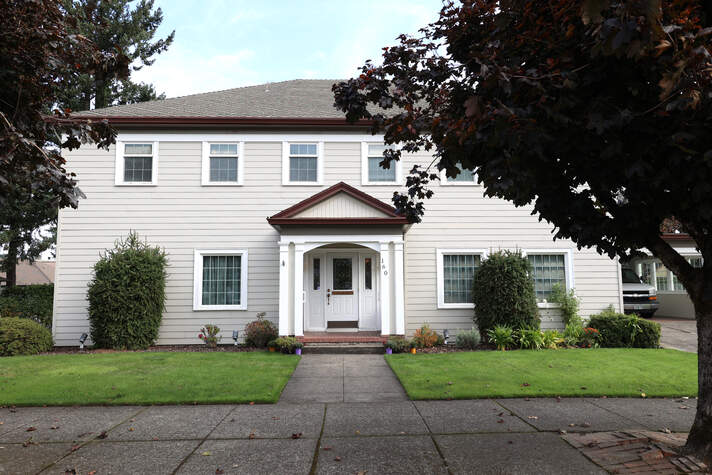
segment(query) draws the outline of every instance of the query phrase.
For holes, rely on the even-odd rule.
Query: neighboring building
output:
[[[50,284],[54,282],[55,268],[55,261],[35,261],[31,263],[28,261],[20,261],[16,268],[16,285],[20,286],[40,284]],[[5,285],[4,280],[6,275],[4,272],[0,272],[0,285]]]
[[[228,335],[234,329],[240,330],[262,310],[278,325],[280,334],[298,335],[326,330],[377,331],[383,334],[411,334],[423,324],[452,331],[473,327],[470,281],[477,266],[490,251],[520,248],[532,261],[544,328],[562,326],[556,309],[545,301],[554,282],[577,290],[585,317],[610,305],[622,308],[619,263],[588,249],[578,250],[570,240],[552,240],[552,227],[531,214],[532,207],[516,208],[505,200],[486,198],[470,172],[434,184],[435,197],[427,201],[424,222],[410,226],[389,204],[394,191],[404,189],[404,177],[414,164],[429,164],[433,158],[427,154],[410,154],[389,170],[378,167],[384,148],[382,136],[371,136],[367,122],[349,125],[334,107],[330,80],[295,80],[84,112],[83,117],[106,117],[118,131],[117,144],[107,151],[85,146],[66,155],[69,170],[77,174],[80,187],[86,196],[77,209],[60,210],[57,248],[58,270],[53,333],[57,345],[75,345],[79,334],[88,330],[86,291],[98,255],[131,230],[167,251],[169,258],[166,307],[158,344],[198,343],[196,330],[205,323],[215,323]]]
[[[659,308],[655,315],[657,317],[671,317],[691,319],[695,318],[694,308],[691,299],[677,278],[660,260],[651,256],[643,258],[636,258],[631,261],[630,266],[644,282],[655,287],[657,291]],[[673,248],[690,262],[694,267],[702,267],[703,259],[694,242],[689,235],[682,233],[667,233],[662,236]]]

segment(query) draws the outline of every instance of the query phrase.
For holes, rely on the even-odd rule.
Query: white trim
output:
[[[530,254],[535,255],[564,255],[565,276],[566,292],[570,291],[575,288],[574,270],[573,263],[573,253],[572,249],[522,249],[521,251],[523,256],[525,257]],[[538,302],[538,308],[555,308],[550,305],[559,306],[556,304],[552,304],[549,302]]]
[[[115,148],[115,186],[154,186],[158,185],[159,155],[159,142],[153,135],[146,135],[146,140],[127,140],[121,141],[117,140]],[[148,143],[152,144],[152,167],[151,182],[124,182],[124,170],[125,162],[124,158],[125,147],[126,143],[131,144],[139,143],[144,144]],[[150,136],[154,140],[147,140]]]
[[[403,243],[394,243],[394,274],[395,292],[395,334],[400,335],[405,335],[405,315],[404,292],[404,247]]]
[[[380,282],[381,280],[380,295],[381,325],[381,335],[390,335],[391,298],[391,294],[390,250],[390,242],[381,242],[380,245]]]
[[[304,254],[305,256],[304,246],[296,244],[294,252],[294,331],[294,336],[303,336],[304,322],[305,292],[304,291]]]
[[[402,182],[402,159],[391,163],[391,167],[395,167],[395,181],[370,181],[369,176],[368,157],[369,159],[368,150],[368,146],[372,144],[375,145],[383,145],[383,142],[375,142],[373,140],[361,142],[361,184],[364,186],[387,186],[400,185]]]
[[[482,261],[487,258],[488,252],[486,249],[444,249],[436,248],[436,263],[437,285],[437,309],[474,309],[474,303],[445,303],[444,298],[444,271],[443,266],[444,264],[443,255],[479,255],[481,260]]]
[[[280,244],[279,263],[279,336],[285,336],[289,335],[289,319],[290,315],[289,292],[289,244]]]
[[[368,133],[334,133],[326,132],[318,134],[311,132],[302,133],[260,132],[212,133],[196,130],[196,131],[152,133],[139,131],[125,132],[118,132],[117,141],[136,142],[156,141],[179,142],[261,142],[307,142],[311,143],[320,142],[383,142],[384,135],[372,135]]]
[[[323,186],[324,178],[324,144],[323,140],[314,140],[310,141],[306,140],[298,140],[288,141],[282,140],[282,186]],[[317,182],[312,182],[298,181],[292,182],[290,179],[290,144],[304,144],[317,145],[317,152],[316,156],[317,160]]]
[[[244,178],[244,142],[228,142],[206,141],[202,141],[201,179],[201,186],[242,186]],[[214,182],[210,181],[210,145],[218,143],[237,144],[237,156],[233,155],[225,155],[225,158],[237,158],[237,181],[231,182]]]
[[[214,310],[247,310],[248,284],[248,265],[249,259],[247,250],[239,250],[231,249],[227,250],[197,249],[194,252],[194,278],[193,301],[193,311]],[[241,256],[241,301],[239,305],[203,305],[201,301],[202,291],[202,281],[203,261],[202,257],[207,255],[228,256]]]

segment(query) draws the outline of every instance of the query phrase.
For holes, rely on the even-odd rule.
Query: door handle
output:
[[[327,289],[327,305],[330,305],[330,295],[331,297],[330,289]]]

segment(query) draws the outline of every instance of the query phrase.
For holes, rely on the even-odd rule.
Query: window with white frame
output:
[[[532,275],[534,282],[534,288],[537,300],[542,301],[550,298],[554,285],[558,284],[567,290],[568,274],[569,271],[566,254],[560,253],[549,253],[527,252],[527,258],[530,262],[532,266]]]
[[[685,292],[685,288],[674,273],[670,272],[671,278],[672,278],[673,288],[674,291]],[[686,257],[686,260],[690,263],[692,267],[699,268],[703,267],[703,262],[702,257]]]
[[[462,165],[458,163],[457,167],[460,171],[457,176],[453,177],[448,177],[444,169],[441,173],[441,184],[476,184],[476,175],[474,171],[468,170],[463,169]]]
[[[400,174],[401,165],[401,161],[392,161],[389,168],[384,168],[380,165],[382,164],[384,152],[389,147],[382,143],[362,143],[362,184],[367,185],[375,185],[398,184],[400,181],[401,172]]]
[[[242,152],[243,148],[242,143],[213,143],[203,142],[203,148],[202,171],[202,185],[241,185],[243,178],[243,164],[244,160]]]
[[[322,184],[323,179],[323,166],[321,152],[324,144],[318,143],[284,143],[283,170],[283,184],[308,185]]]
[[[246,250],[196,250],[194,262],[194,310],[243,310],[247,308],[247,287],[248,265],[248,254]]]
[[[458,250],[438,249],[437,254],[438,305],[439,308],[470,308],[474,307],[472,293],[474,276],[485,254],[483,250],[462,249]]]
[[[136,142],[128,143],[118,142],[116,148],[117,152],[116,159],[116,175],[115,184],[120,185],[157,185],[158,146],[158,142]]]

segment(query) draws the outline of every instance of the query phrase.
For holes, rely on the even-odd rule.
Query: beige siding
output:
[[[150,242],[164,247],[169,255],[166,311],[158,342],[165,344],[198,343],[197,331],[205,322],[220,325],[227,339],[233,328],[240,329],[260,311],[265,311],[270,319],[277,323],[279,301],[278,232],[266,223],[266,218],[341,180],[389,203],[395,187],[386,185],[361,186],[360,142],[332,142],[324,134],[324,186],[282,186],[282,145],[280,136],[275,133],[275,140],[268,142],[244,141],[244,186],[226,187],[201,187],[201,143],[197,141],[160,141],[158,187],[114,186],[114,149],[108,152],[87,146],[68,154],[68,168],[77,173],[81,189],[87,196],[76,210],[67,209],[60,212],[58,259],[56,275],[55,338],[58,345],[76,345],[78,336],[88,329],[86,291],[93,265],[103,250],[112,246],[117,238],[134,229]],[[502,249],[507,248],[572,248],[576,290],[582,299],[582,311],[586,316],[609,305],[620,306],[618,266],[615,262],[590,250],[577,251],[571,242],[551,240],[551,227],[532,216],[528,208],[515,208],[505,201],[484,198],[479,186],[436,186],[435,197],[426,204],[427,214],[422,223],[412,226],[405,236],[405,273],[406,330],[409,334],[426,322],[438,330],[468,328],[472,325],[472,310],[437,309],[436,248]],[[248,309],[244,311],[192,311],[194,249],[249,249]],[[407,157],[402,168],[408,171],[415,162],[430,163],[428,156]]]
[[[295,215],[296,218],[325,218],[338,216],[339,217],[357,217],[380,218],[387,217],[386,213],[372,207],[342,192],[335,195],[327,200],[316,204]]]

